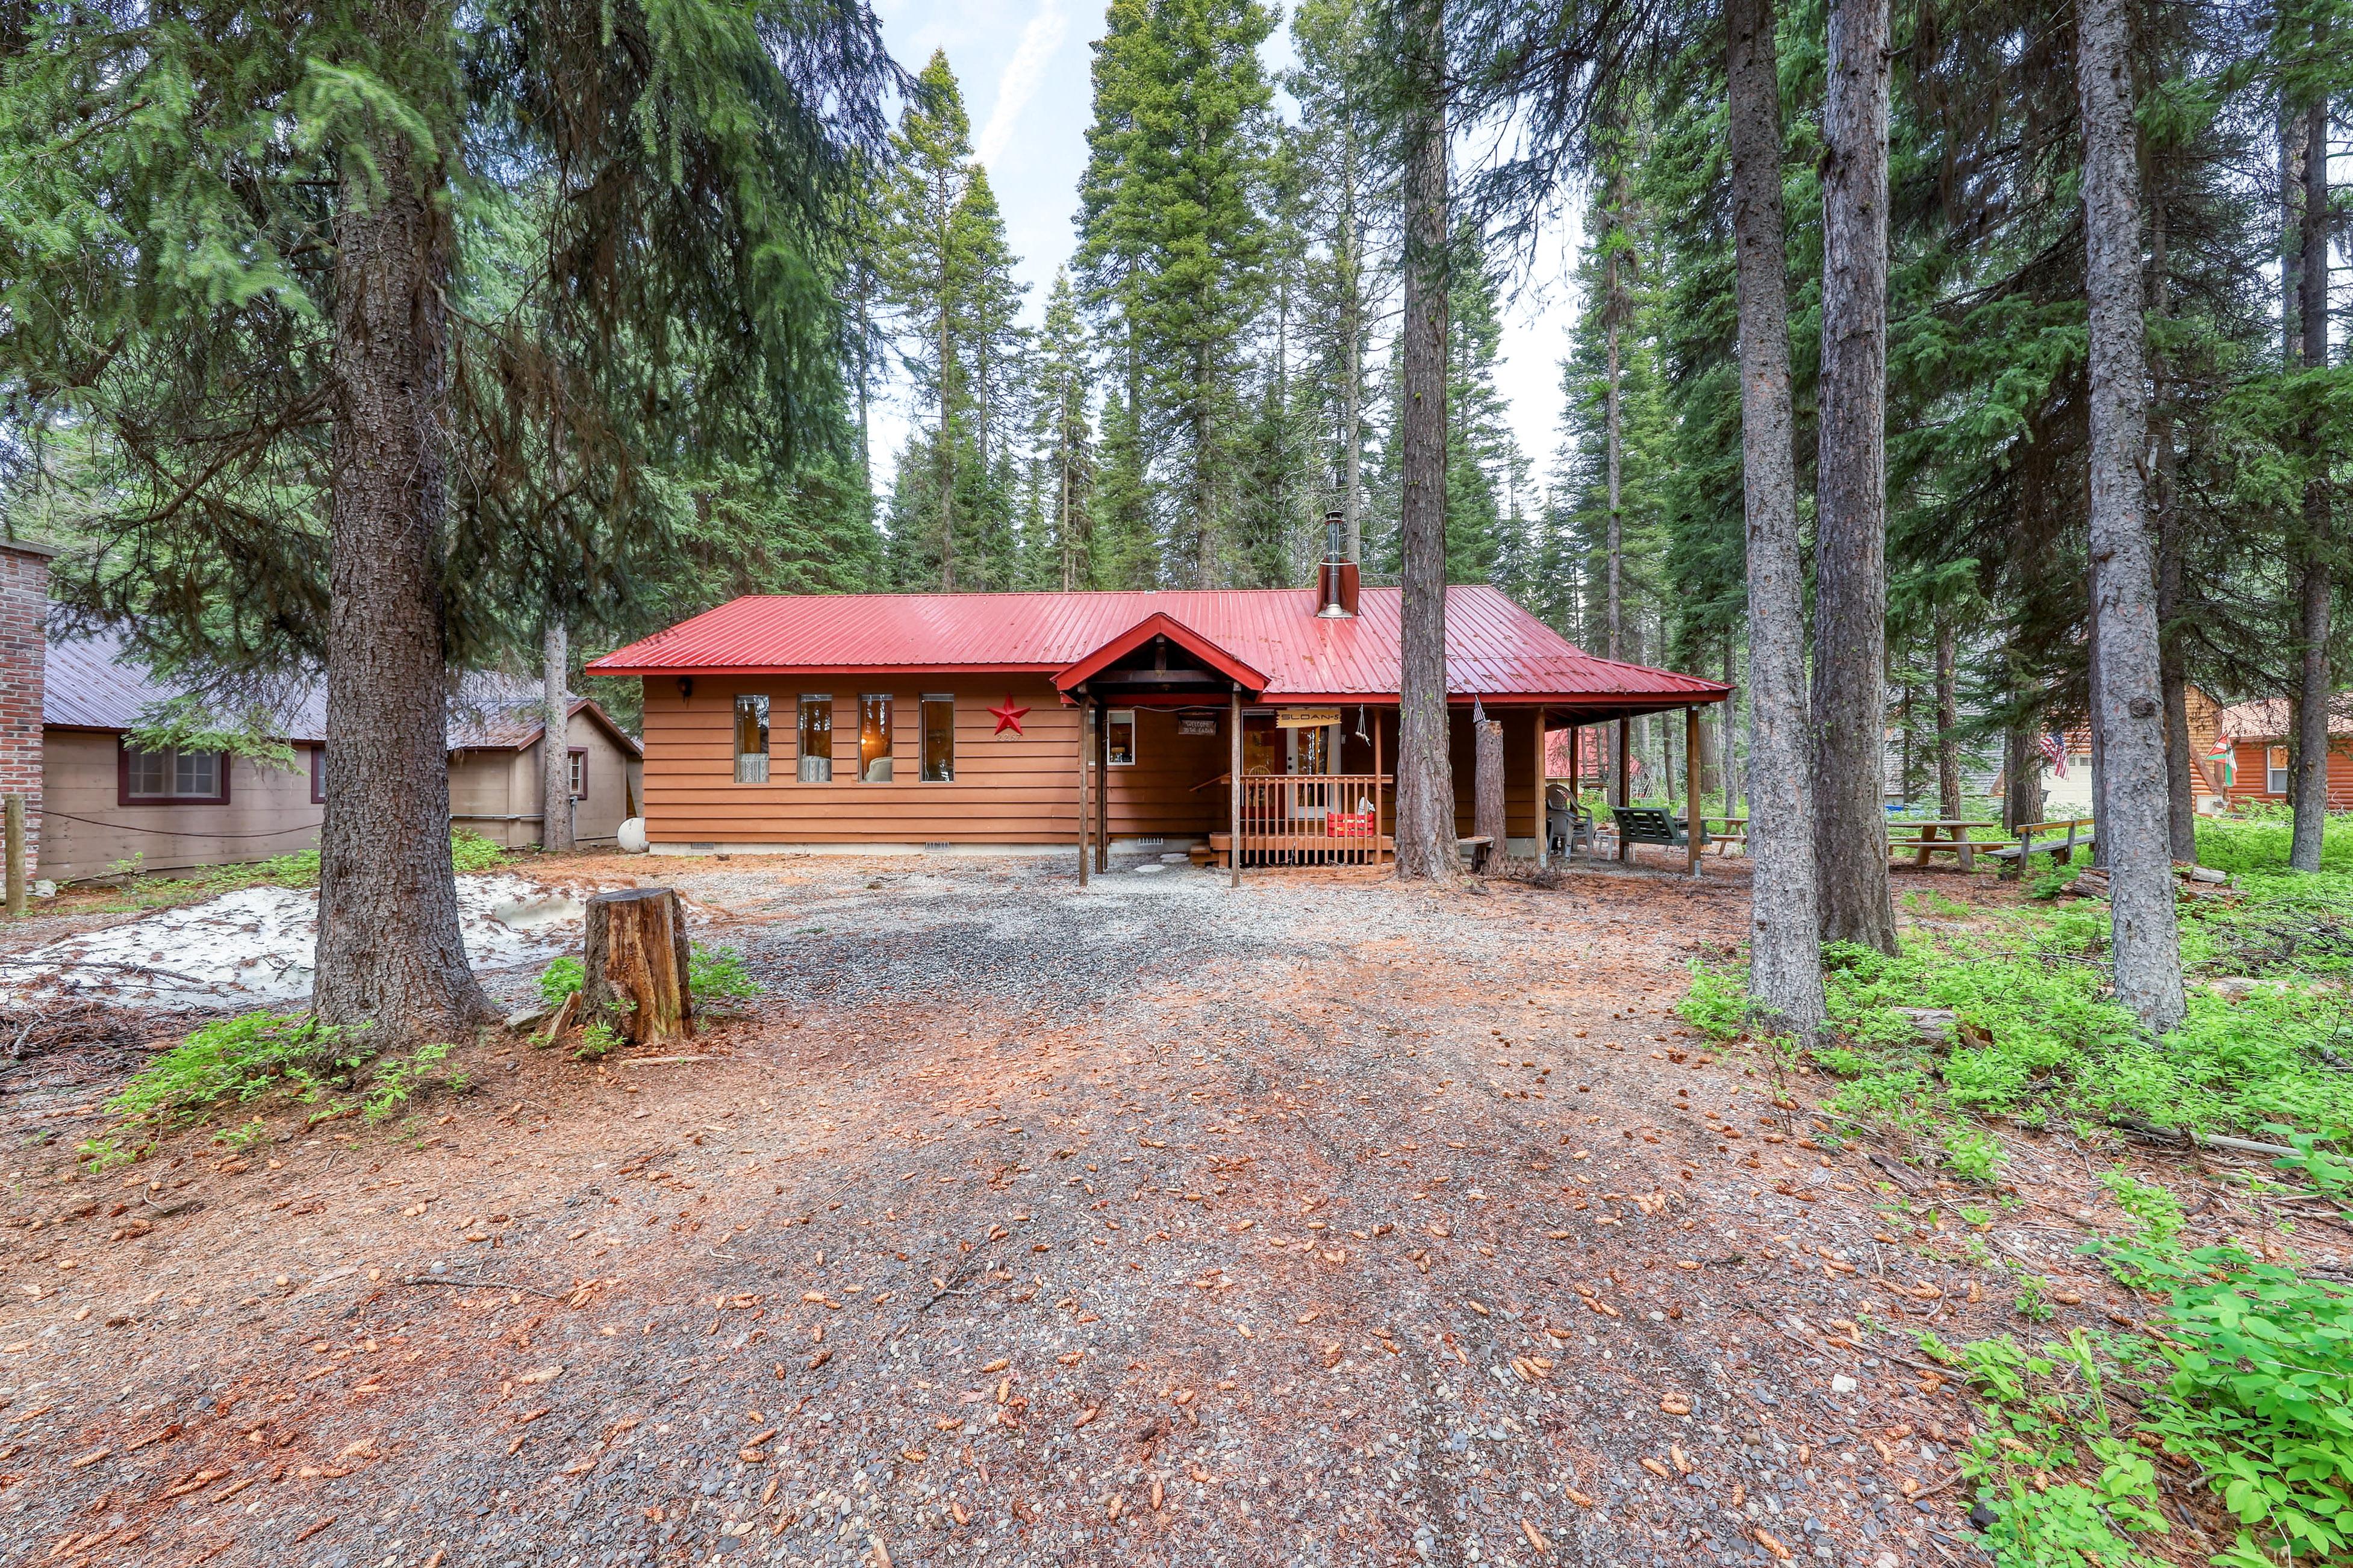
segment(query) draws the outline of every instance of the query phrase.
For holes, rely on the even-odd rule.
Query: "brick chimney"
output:
[[[51,546],[23,539],[0,539],[0,794],[20,793],[26,796],[27,840],[26,861],[29,875],[37,869],[43,789],[43,729],[47,594],[50,558],[58,552]]]

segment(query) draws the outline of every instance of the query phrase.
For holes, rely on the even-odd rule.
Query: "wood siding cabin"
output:
[[[2288,795],[2294,705],[2284,700],[2263,700],[2236,705],[2223,710],[2219,729],[2229,747],[2227,796],[2232,802],[2286,802]],[[2353,718],[2332,713],[2328,724],[2329,748],[2327,765],[2327,808],[2333,812],[2353,810]],[[2224,771],[2217,761],[2208,763],[2209,773]]]
[[[1151,849],[1229,842],[1238,816],[1251,856],[1261,826],[1303,859],[1382,846],[1394,826],[1398,590],[1358,587],[1353,563],[1327,560],[1317,589],[1135,593],[780,595],[742,597],[590,663],[589,673],[642,679],[647,837],[655,853],[1030,850],[1089,844]],[[1459,831],[1472,831],[1474,703],[1504,726],[1509,847],[1537,854],[1545,731],[1722,701],[1722,684],[1587,655],[1491,586],[1448,590],[1448,659]]]
[[[60,883],[137,869],[168,873],[253,861],[316,847],[332,747],[324,731],[323,690],[314,682],[296,686],[269,709],[273,737],[292,750],[291,767],[221,752],[142,752],[127,739],[156,704],[177,694],[107,636],[52,639],[46,652],[42,759],[43,794],[37,875]],[[497,675],[475,674],[459,680],[448,720],[453,822],[510,847],[538,843],[541,826],[539,760],[542,733],[536,686]],[[637,801],[638,744],[590,700],[572,699],[568,741],[574,757],[576,837],[583,846],[612,842]]]

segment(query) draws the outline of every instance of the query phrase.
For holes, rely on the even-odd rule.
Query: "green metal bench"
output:
[[[1654,807],[1612,806],[1621,844],[1645,843],[1672,847],[1689,847],[1685,824],[1665,809]],[[1699,844],[1705,846],[1710,840],[1703,823]]]

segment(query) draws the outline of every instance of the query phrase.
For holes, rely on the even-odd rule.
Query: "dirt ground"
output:
[[[192,1132],[132,1168],[76,1177],[70,1151],[142,1049],[120,1024],[0,1075],[0,1560],[83,1564],[1164,1563],[1829,1563],[1870,1568],[1981,1560],[1949,1458],[1968,1409],[1912,1344],[2023,1328],[1946,1184],[1871,1146],[1821,1147],[1818,1078],[1783,1081],[1752,1052],[1711,1053],[1673,1015],[1690,963],[1738,941],[1746,906],[1740,865],[1712,860],[1698,885],[1660,868],[1433,895],[1356,873],[1261,873],[1237,891],[1189,867],[1114,871],[1081,894],[1067,862],[931,858],[569,862],[549,873],[671,882],[708,912],[707,938],[742,946],[766,994],[688,1047],[587,1065],[502,1035],[460,1050],[478,1082],[399,1129],[273,1116],[275,1140],[238,1153]],[[2017,1139],[2020,1200],[1981,1237],[2074,1294],[2051,1329],[2140,1311],[2072,1256],[2088,1226],[2115,1222],[2071,1139]],[[1897,881],[1967,903],[2013,896],[1946,871]]]

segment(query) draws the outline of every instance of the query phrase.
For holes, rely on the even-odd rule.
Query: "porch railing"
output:
[[[1381,835],[1387,774],[1247,774],[1241,782],[1238,847],[1244,865],[1377,864],[1384,862],[1391,843]]]

